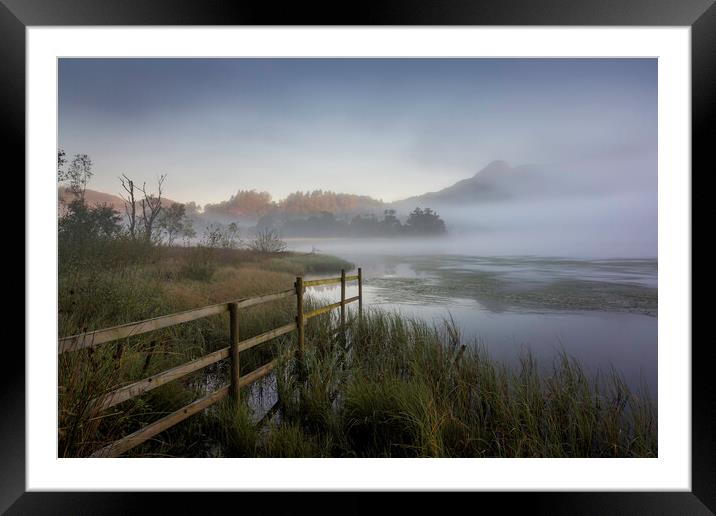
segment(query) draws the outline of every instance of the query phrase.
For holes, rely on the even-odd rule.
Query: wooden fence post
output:
[[[346,343],[346,319],[345,310],[346,288],[346,278],[345,269],[341,269],[341,289],[340,322],[341,334],[344,347]]]
[[[341,298],[340,315],[340,319],[341,327],[345,328],[345,310],[346,288],[346,276],[345,269],[341,269]]]
[[[239,308],[238,303],[234,302],[229,304],[230,326],[230,346],[231,368],[231,394],[238,408],[240,399],[240,389],[239,385],[240,377],[239,346],[239,323],[238,316]]]
[[[303,283],[303,278],[299,276],[296,279],[295,285],[297,302],[297,314],[296,318],[298,347],[297,352],[300,364],[302,364],[303,360],[304,342],[304,325],[303,302],[303,294],[304,290]]]
[[[362,270],[359,266],[358,271],[358,294],[359,314],[359,318],[362,319],[363,306],[362,291]]]

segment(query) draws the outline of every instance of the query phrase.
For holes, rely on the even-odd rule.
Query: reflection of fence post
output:
[[[239,327],[238,314],[239,308],[238,303],[234,302],[229,304],[230,326],[230,345],[231,367],[231,394],[238,407],[240,396],[240,389],[239,385],[240,377],[239,346]]]
[[[362,319],[363,306],[362,289],[362,270],[359,266],[358,271],[358,292],[359,314],[359,318]]]
[[[301,367],[303,362],[304,340],[304,326],[303,303],[303,294],[304,290],[302,277],[297,277],[295,284],[297,303],[297,314],[296,318],[297,332],[297,353]]]

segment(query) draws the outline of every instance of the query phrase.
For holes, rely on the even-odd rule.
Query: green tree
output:
[[[179,203],[175,203],[170,206],[162,210],[158,218],[158,226],[162,232],[167,236],[167,245],[172,246],[174,241],[180,234],[184,234],[185,228],[189,219],[186,216],[186,208],[184,204]]]
[[[420,235],[433,235],[445,233],[446,229],[444,221],[440,218],[438,214],[430,208],[421,209],[417,207],[410,213],[406,223],[406,227],[409,233]]]
[[[63,167],[67,161],[65,152],[63,149],[59,148],[57,152],[57,172],[58,182],[61,182],[65,180],[64,177],[66,173]]]
[[[66,212],[60,219],[58,225],[59,238],[77,245],[104,238],[112,238],[118,235],[121,230],[121,215],[108,204],[98,204],[92,207],[87,206],[83,199],[78,198],[68,203]]]
[[[387,235],[395,235],[401,232],[402,228],[402,225],[396,215],[396,211],[393,209],[385,209],[384,212],[384,217],[381,223],[383,227],[384,231]]]
[[[184,237],[184,242],[186,246],[189,246],[190,242],[192,238],[196,237],[196,231],[194,228],[194,220],[190,217],[186,217],[184,220],[183,227],[180,234]]]
[[[76,154],[69,166],[65,171],[62,167],[66,162],[64,156],[64,150],[58,151],[58,181],[68,183],[67,188],[71,191],[75,198],[84,201],[84,197],[87,184],[93,175],[92,168],[92,162],[87,154]]]

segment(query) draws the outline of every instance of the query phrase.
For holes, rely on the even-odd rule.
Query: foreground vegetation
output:
[[[520,368],[511,369],[492,360],[483,349],[463,341],[451,321],[438,328],[400,315],[366,308],[362,321],[354,318],[345,335],[335,333],[336,313],[311,320],[306,329],[307,347],[302,370],[290,350],[295,349],[295,336],[287,335],[241,354],[242,375],[277,356],[284,356],[274,374],[244,391],[238,408],[230,398],[162,433],[125,454],[131,456],[360,457],[651,457],[657,455],[656,407],[648,397],[632,393],[614,371],[589,378],[576,362],[561,354],[551,367],[539,367],[528,353],[522,357]],[[269,256],[245,250],[215,250],[208,260],[212,273],[207,277],[195,273],[206,262],[191,248],[144,248],[118,242],[111,253],[105,249],[60,264],[60,335],[68,335],[222,301],[290,288],[296,274],[331,273],[353,266],[333,257],[284,253]],[[60,356],[59,423],[59,456],[86,456],[101,447],[169,413],[228,382],[229,372],[226,361],[123,403],[96,417],[87,415],[87,402],[97,395],[226,346],[229,320],[222,315]],[[290,299],[245,310],[241,315],[242,339],[294,320],[296,301]],[[255,401],[261,390],[277,406],[265,417]]]
[[[215,439],[222,444],[222,453],[232,456],[307,457],[652,457],[657,455],[656,409],[649,399],[631,393],[615,371],[590,380],[578,364],[565,355],[559,356],[548,374],[540,373],[531,355],[525,354],[517,371],[492,361],[483,348],[463,348],[456,328],[448,321],[442,329],[396,314],[372,310],[349,331],[347,348],[340,337],[316,341],[306,356],[306,381],[297,381],[294,360],[287,361],[276,375],[278,410],[262,431],[254,428],[250,408],[244,403],[237,409],[228,400],[221,411],[205,416],[207,432],[216,431]]]

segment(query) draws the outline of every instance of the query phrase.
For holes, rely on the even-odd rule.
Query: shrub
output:
[[[273,229],[264,228],[257,231],[255,239],[249,244],[251,249],[257,252],[268,254],[282,253],[286,250],[287,244],[282,240],[280,238],[277,231]]]
[[[225,227],[225,226],[219,223],[213,223],[208,225],[205,229],[201,244],[206,247],[212,248],[235,249],[241,246],[242,242],[239,237],[239,229],[236,223],[232,223]]]

